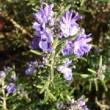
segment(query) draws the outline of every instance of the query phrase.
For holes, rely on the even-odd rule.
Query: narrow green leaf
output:
[[[86,0],[81,0],[80,3],[81,1],[81,6],[83,6],[83,5],[85,1]]]
[[[35,50],[30,50],[31,52],[37,55],[43,55],[43,53],[39,51]]]
[[[40,94],[44,92],[48,87],[50,82],[48,80],[43,87],[40,92]]]
[[[89,91],[91,91],[92,85],[92,81],[89,81]]]
[[[35,86],[35,87],[40,89],[44,87],[40,85],[34,85],[36,84],[32,85]]]
[[[47,102],[49,98],[48,88],[45,92],[45,94],[44,101]]]
[[[62,42],[72,39],[70,40],[75,40],[77,37],[77,33],[76,35],[67,37],[60,40],[62,41],[59,42],[63,43]]]
[[[104,80],[101,80],[102,83],[106,91],[108,91],[108,89]]]
[[[102,67],[102,54],[100,57],[99,63],[99,67]]]
[[[72,55],[61,56],[60,59],[63,60],[67,58],[76,58],[76,55],[74,54],[70,54]]]
[[[96,79],[95,78],[94,82],[96,90],[97,92],[98,90],[98,83]]]
[[[83,78],[87,78],[91,76],[87,74],[86,74],[81,74],[79,75]]]
[[[56,100],[56,97],[51,93],[49,89],[47,89],[48,93],[51,99],[52,98],[54,100]]]
[[[67,5],[67,7],[65,9],[65,11],[69,10],[71,8],[72,4],[71,4]]]
[[[58,37],[56,37],[53,44],[53,48],[56,49],[57,45],[58,45],[59,41]]]
[[[66,45],[65,42],[63,44],[58,46],[56,50],[55,55],[59,55],[60,54],[62,50],[65,46]]]
[[[88,71],[94,74],[97,74],[95,73],[97,72],[92,69],[88,68]]]
[[[78,76],[82,78],[87,78],[91,76],[92,75],[86,74],[82,74],[74,73],[75,76]]]

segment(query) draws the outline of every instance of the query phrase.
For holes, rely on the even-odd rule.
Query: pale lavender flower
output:
[[[65,47],[62,51],[63,56],[64,55],[68,55],[73,54],[74,50],[73,49],[74,43],[70,40],[66,42],[66,46]]]
[[[70,106],[69,108],[68,106],[69,110],[89,110],[85,104],[85,102],[83,98],[80,98],[80,99],[73,101],[72,99],[72,102]]]
[[[28,66],[29,67],[25,70],[25,74],[28,75],[32,73],[36,73],[37,71],[36,67],[35,67],[37,63],[37,61],[31,61]]]
[[[71,60],[67,58],[67,59],[64,60],[63,63],[65,67],[67,67],[71,65],[72,65],[72,60]]]
[[[4,71],[0,71],[0,78],[5,78],[6,74]]]
[[[66,37],[76,35],[77,34],[79,30],[79,25],[75,22],[79,19],[82,19],[82,15],[81,17],[77,12],[76,15],[73,17],[72,18],[73,15],[71,11],[67,11],[65,15],[62,17],[61,22],[61,31],[62,37]]]
[[[89,110],[87,106],[86,105],[81,108],[84,110]]]
[[[80,106],[84,106],[85,104],[85,103],[83,98],[81,98],[77,100],[77,102]]]
[[[75,42],[74,43],[74,54],[76,54],[78,58],[81,58],[84,54],[89,52],[92,47],[92,45],[91,44],[87,44],[92,40],[90,36],[92,35],[90,34],[86,35],[85,32],[85,31],[86,30],[82,29],[77,38]]]
[[[38,31],[42,31],[43,27],[43,25],[38,23],[39,22],[34,22],[32,28],[33,26],[33,30],[34,28],[38,33]]]
[[[42,24],[42,25],[46,23],[50,20],[53,15],[54,12],[52,11],[53,5],[54,4],[48,5],[45,3],[46,6],[45,7],[40,9],[40,11],[34,14],[35,18],[37,22],[37,24],[36,24],[39,30],[40,25],[38,24]]]
[[[8,93],[10,94],[15,92],[17,88],[15,84],[13,83],[9,83],[11,84],[8,84],[6,88]]]
[[[81,98],[77,100],[72,99],[71,103],[70,104],[66,104],[59,102],[58,101],[56,105],[58,109],[62,110],[64,108],[66,110],[89,110],[87,106],[86,107],[85,102],[83,98]]]
[[[63,73],[65,79],[67,80],[71,80],[72,78],[72,69],[64,66],[59,66],[58,68],[58,72],[59,70],[62,74]]]
[[[66,59],[64,63],[63,61],[64,64],[58,67],[58,72],[59,70],[62,74],[63,73],[65,79],[67,80],[71,80],[72,78],[72,69],[68,67],[72,62],[71,60],[67,59]]]
[[[65,79],[67,80],[71,80],[72,78],[72,69],[70,68],[64,68],[63,74]]]

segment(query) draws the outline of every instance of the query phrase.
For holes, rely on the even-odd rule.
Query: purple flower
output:
[[[72,69],[67,67],[71,64],[72,64],[72,61],[68,59],[67,59],[63,62],[64,64],[58,67],[58,72],[59,70],[62,74],[63,73],[65,79],[67,80],[71,80],[72,78]]]
[[[39,48],[43,50],[45,52],[49,52],[47,51],[52,52],[53,50],[52,45],[53,41],[53,37],[51,31],[47,28],[48,26],[46,25],[50,23],[50,24],[54,21],[51,20],[53,15],[54,14],[53,10],[52,12],[53,4],[52,5],[48,5],[45,3],[44,2],[45,6],[45,7],[40,9],[40,11],[34,14],[34,16],[36,20],[37,21],[33,24],[33,28],[36,30],[35,35],[36,36],[31,43],[31,45],[33,48],[34,49],[39,49]],[[53,21],[51,22],[49,21]]]
[[[86,105],[81,108],[84,110],[89,110]]]
[[[65,79],[67,80],[71,80],[72,78],[72,69],[65,66],[59,66],[58,71],[61,71],[59,72],[63,73]]]
[[[39,65],[39,67],[44,67],[44,63],[42,62],[40,62]]]
[[[73,18],[72,16],[72,12],[68,11],[67,11],[65,15],[62,17],[61,22],[61,33],[63,37],[65,37],[72,36],[77,34],[79,29],[79,25],[75,22],[79,19],[82,19],[82,15],[81,17],[77,12],[76,14]]]
[[[77,102],[80,106],[84,106],[85,104],[85,103],[83,98],[81,98],[77,100]]]
[[[67,67],[71,65],[72,65],[72,60],[71,60],[67,58],[67,60],[66,58],[63,62],[65,67]]]
[[[41,39],[41,38],[37,36],[38,37],[35,36],[31,43],[32,48],[36,50],[39,49],[40,49],[39,44],[39,43]]]
[[[53,50],[52,45],[53,41],[53,37],[47,28],[46,29],[40,32],[41,36],[41,39],[39,43],[39,47],[45,52],[49,51],[50,52],[54,51]]]
[[[85,102],[83,98],[81,98],[79,99],[74,101],[74,98],[71,103],[70,109],[75,110],[89,110],[85,104]]]
[[[38,24],[44,24],[48,22],[51,18],[53,15],[53,10],[52,12],[53,4],[49,5],[48,5],[45,3],[46,6],[45,7],[40,9],[40,11],[34,14],[35,18],[37,22],[37,24],[38,30],[40,25]],[[39,25],[39,26],[38,27],[38,25]]]
[[[77,100],[77,104],[83,109],[81,110],[89,110],[85,104],[85,102],[83,98],[81,98]]]
[[[77,38],[75,42],[74,43],[74,54],[76,54],[78,58],[81,58],[84,54],[89,52],[92,46],[91,44],[87,44],[93,39],[90,38],[91,34],[87,35],[86,36],[85,31],[86,30],[82,29]]]
[[[73,42],[70,40],[66,42],[66,46],[65,47],[62,51],[63,56],[64,55],[68,55],[73,54],[74,51],[73,48],[74,45]]]
[[[6,75],[4,71],[0,71],[0,78],[5,78]]]
[[[63,72],[64,78],[67,80],[71,80],[72,78],[72,69],[70,68],[65,68]]]
[[[32,67],[28,67],[25,72],[26,75],[28,75],[32,73],[36,73],[38,71],[36,69]]]
[[[35,22],[33,25],[33,29],[35,29],[37,31],[42,31],[43,27],[42,24],[37,23],[39,22]]]
[[[36,73],[37,71],[37,69],[35,67],[37,63],[37,61],[32,61],[34,62],[31,61],[28,66],[29,67],[25,70],[25,74],[28,75],[32,73]]]
[[[8,93],[10,94],[15,92],[16,91],[16,87],[14,83],[9,83],[11,84],[8,84],[6,88]]]

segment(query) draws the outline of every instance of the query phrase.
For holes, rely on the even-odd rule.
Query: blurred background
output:
[[[83,17],[83,18],[79,23],[81,26],[85,28],[87,34],[92,33],[92,37],[93,39],[92,41],[93,47],[91,51],[87,57],[86,55],[87,62],[83,62],[79,61],[77,65],[82,65],[81,67],[77,68],[76,67],[77,71],[80,71],[84,73],[90,72],[86,70],[90,69],[88,70],[99,72],[99,76],[96,77],[100,78],[102,74],[105,78],[105,82],[107,86],[108,90],[104,89],[101,82],[99,80],[98,85],[98,91],[93,84],[90,91],[88,91],[88,87],[84,90],[82,90],[85,95],[89,98],[88,103],[90,110],[110,110],[110,2],[106,0],[53,0],[0,0],[0,70],[5,66],[13,66],[13,64],[16,68],[17,74],[18,72],[21,77],[23,74],[28,62],[35,59],[35,57],[30,51],[30,42],[32,41],[33,37],[34,30],[32,29],[32,25],[35,20],[34,21],[33,13],[39,10],[40,6],[41,6],[42,2],[53,3],[55,6],[54,10],[59,13],[59,14],[64,13],[65,10],[71,9],[75,11],[78,11]],[[83,81],[80,80],[79,85],[80,89],[81,89],[83,85]],[[100,66],[99,64],[100,60],[102,60],[102,64]],[[79,95],[78,91],[76,91],[75,95]]]

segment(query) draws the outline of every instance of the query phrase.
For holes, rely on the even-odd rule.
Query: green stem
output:
[[[52,57],[51,65],[50,70],[50,79],[52,83],[54,79],[54,57]]]
[[[3,100],[3,109],[6,110],[7,110],[6,104],[6,100],[5,87],[5,83],[3,78],[2,83],[2,88]]]

